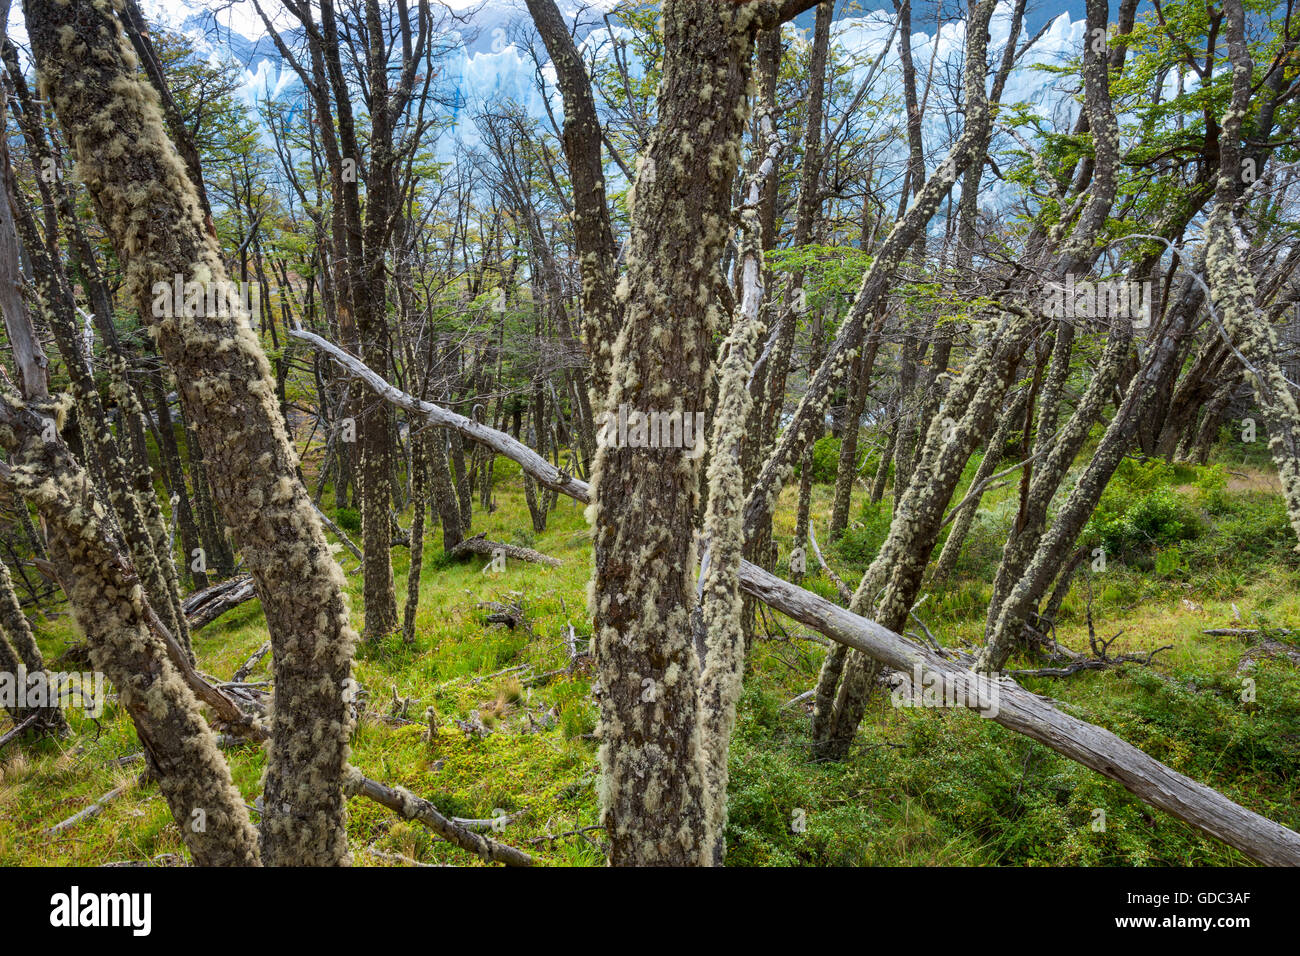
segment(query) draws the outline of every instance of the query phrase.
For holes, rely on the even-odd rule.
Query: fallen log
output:
[[[1236,671],[1238,675],[1251,671],[1257,661],[1263,658],[1280,658],[1288,660],[1293,664],[1300,665],[1300,650],[1280,642],[1265,638],[1260,642],[1248,648],[1243,654],[1239,660]]]
[[[237,588],[243,583],[251,579],[250,575],[237,575],[193,593],[182,599],[181,605],[188,618],[200,608],[207,603]]]
[[[392,810],[405,819],[418,822],[445,839],[480,856],[486,861],[515,866],[532,866],[535,862],[531,856],[513,847],[499,843],[444,816],[429,802],[400,787],[389,787],[365,777],[353,768],[346,785],[349,792],[367,797]]]
[[[181,602],[192,633],[198,631],[232,609],[257,596],[256,590],[251,576],[242,575],[190,595]]]
[[[745,561],[740,566],[740,588],[758,600],[836,641],[906,674],[919,673],[955,690],[955,698],[997,722],[1120,783],[1135,795],[1264,864],[1300,866],[1300,835],[1237,804],[1220,793],[1169,768],[1111,732],[1064,713],[1007,678],[996,680],[953,662],[935,652]],[[401,391],[353,356],[311,332],[294,328],[289,334],[327,354],[350,375],[359,379],[380,397],[434,424],[452,429],[515,461],[538,483],[589,504],[590,486],[557,468],[521,442],[504,433]]]
[[[452,556],[467,552],[493,557],[499,552],[509,558],[556,567],[561,566],[562,561],[528,548],[487,540],[484,532],[463,540],[447,553]]]
[[[46,829],[46,833],[51,834],[58,833],[70,828],[83,820],[96,816],[106,808],[109,803],[123,794],[130,787],[130,783],[124,783],[105,794],[88,806],[72,816]]]

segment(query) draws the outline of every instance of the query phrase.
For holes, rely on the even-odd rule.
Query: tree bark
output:
[[[347,696],[354,639],[339,571],[295,467],[298,460],[277,407],[274,378],[242,308],[216,315],[190,316],[153,312],[154,283],[170,288],[176,277],[207,286],[229,282],[215,239],[207,232],[193,183],[169,142],[155,94],[135,74],[135,56],[108,6],[77,1],[62,5],[25,0],[26,21],[41,84],[67,134],[81,177],[126,271],[127,293],[139,306],[177,378],[185,414],[198,433],[221,511],[259,587],[274,650],[276,699],[264,793],[262,852],[267,864],[340,864],[348,861],[342,781],[353,718]]]

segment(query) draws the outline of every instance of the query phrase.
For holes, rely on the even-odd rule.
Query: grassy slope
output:
[[[733,744],[729,862],[736,864],[1240,864],[1244,858],[1132,798],[1121,787],[967,711],[893,710],[885,698],[865,722],[852,758],[839,766],[809,763],[806,711],[786,703],[812,686],[823,651],[788,620],[769,620],[776,639],[757,642]],[[527,847],[548,864],[599,864],[598,834],[528,842],[597,822],[594,708],[582,673],[531,686],[526,678],[565,666],[564,634],[571,623],[584,647],[589,634],[584,594],[591,567],[586,525],[579,505],[561,500],[545,533],[532,537],[517,470],[500,461],[496,513],[475,513],[474,528],[494,539],[527,543],[565,562],[558,570],[512,562],[499,577],[482,573],[484,558],[445,565],[434,529],[426,545],[416,646],[397,640],[358,649],[357,678],[369,694],[369,712],[356,733],[353,761],[372,778],[409,787],[450,815],[483,818],[499,810],[516,815],[501,838]],[[1291,665],[1266,660],[1253,671],[1257,700],[1245,705],[1236,668],[1247,643],[1199,633],[1235,622],[1234,603],[1244,619],[1294,627],[1300,624],[1300,567],[1271,516],[1277,496],[1233,484],[1211,496],[1192,487],[1205,471],[1186,469],[1163,478],[1198,517],[1198,536],[1111,561],[1106,574],[1080,580],[1065,606],[1059,637],[1074,648],[1087,649],[1084,601],[1091,584],[1098,632],[1107,637],[1123,629],[1117,651],[1172,645],[1150,670],[1134,667],[1059,680],[1029,679],[1028,686],[1262,814],[1300,829],[1294,770],[1300,761],[1300,679]],[[96,817],[53,837],[41,832],[137,774],[141,765],[116,766],[115,759],[139,751],[130,722],[111,704],[97,723],[72,714],[77,734],[70,741],[12,745],[0,757],[0,864],[90,864],[184,853],[179,834],[154,786],[135,786]],[[923,603],[920,614],[946,644],[979,639],[1001,524],[1014,506],[1014,485],[987,497],[955,582]],[[352,800],[349,828],[358,865],[391,865],[393,852],[425,862],[477,862],[366,800]],[[196,635],[203,672],[227,678],[267,637],[258,602],[251,602]],[[866,507],[850,536],[828,553],[847,578],[863,568],[887,522],[887,512]],[[261,752],[244,745],[228,752],[237,783],[251,804],[260,792]],[[423,726],[383,720],[394,690],[416,699],[408,713],[417,722],[430,704],[441,720],[436,741],[426,741]],[[479,601],[523,601],[530,630],[486,624]],[[33,622],[51,659],[73,635],[69,617]],[[794,489],[787,489],[777,520],[777,537],[788,544],[793,531]],[[455,724],[475,712],[494,730],[487,738],[470,737]],[[813,511],[824,529],[832,489],[816,485]],[[404,583],[408,554],[397,547],[394,570]],[[361,608],[361,576],[350,575],[354,607]],[[805,584],[829,595],[829,582],[813,576]],[[1231,467],[1266,485],[1258,468]],[[249,680],[268,679],[265,661]]]

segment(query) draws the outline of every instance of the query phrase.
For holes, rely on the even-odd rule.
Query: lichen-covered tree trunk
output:
[[[185,652],[192,655],[188,625],[180,608],[178,581],[164,529],[157,514],[150,522],[149,506],[158,509],[146,453],[138,440],[131,455],[125,455],[111,430],[76,327],[75,301],[62,264],[50,256],[38,233],[30,208],[15,192],[7,196],[27,252],[33,264],[37,298],[64,362],[88,447],[84,451],[86,459],[96,464],[120,530],[151,600]],[[121,409],[123,431],[139,422],[129,422],[134,396],[129,394]],[[114,356],[114,381],[119,384],[125,371],[120,359]]]
[[[355,293],[357,324],[364,358],[373,366],[388,362],[391,347],[386,309],[387,265],[385,256],[398,197],[397,157],[394,142],[396,123],[407,94],[405,72],[412,67],[409,47],[403,66],[402,79],[390,90],[390,51],[385,41],[387,33],[378,0],[364,0],[365,37],[368,42],[370,157],[364,212],[364,250],[360,288]],[[389,409],[381,403],[377,408],[367,408],[365,427],[361,428],[361,473],[363,540],[365,559],[365,637],[372,640],[398,630],[398,619],[391,557],[392,537],[389,511],[393,492],[393,418]],[[399,28],[409,32],[409,15]],[[348,91],[336,89],[336,100]],[[421,16],[428,12],[424,0]]]
[[[729,741],[743,680],[746,645],[743,608],[739,587],[739,572],[743,556],[744,536],[741,521],[744,496],[742,451],[745,427],[751,416],[753,400],[748,379],[754,366],[757,344],[762,331],[763,276],[762,225],[758,208],[765,184],[776,176],[777,142],[766,102],[759,109],[760,146],[768,147],[750,180],[742,223],[740,270],[742,291],[730,333],[722,348],[716,408],[713,424],[703,534],[708,550],[700,573],[700,628],[695,638],[702,665],[699,696],[699,711],[704,767],[707,838],[712,844],[709,862],[721,866],[725,853]]]
[[[870,387],[870,382],[879,348],[884,315],[882,310],[870,333],[864,352],[855,357],[848,381],[848,397],[843,438],[838,462],[829,537],[834,539],[843,534],[848,525],[853,486],[857,476],[857,453],[862,417]]]
[[[1021,515],[1024,523],[1013,528],[1005,544],[990,599],[988,622],[990,627],[995,624],[1006,596],[1022,576],[1042,537],[1047,521],[1049,507],[1059,487],[1083,446],[1098,415],[1112,394],[1130,349],[1133,334],[1126,328],[1114,328],[1111,332],[1097,368],[1069,421],[1051,441],[1038,443],[1047,456],[1041,460],[1022,502]]]
[[[407,592],[403,613],[402,639],[408,644],[415,643],[415,624],[418,607],[424,536],[424,520],[427,507],[427,495],[422,445],[419,441],[412,439],[410,447],[411,488],[413,513],[410,531],[410,563],[408,571]]]
[[[72,0],[63,4],[26,0],[25,13],[42,92],[54,108],[77,162],[77,171],[126,270],[127,293],[150,323],[160,350],[177,375],[183,407],[202,444],[217,501],[256,582],[272,639],[276,693],[263,800],[262,851],[267,864],[340,864],[348,860],[342,780],[352,722],[347,693],[354,640],[340,570],[331,555],[320,524],[296,472],[297,457],[279,413],[269,365],[242,307],[194,317],[154,306],[154,283],[195,282],[204,288],[229,282],[215,239],[207,231],[195,189],[167,136],[155,92],[137,77],[135,57],[116,18],[121,4]]]
[[[711,863],[714,851],[702,754],[704,729],[699,718],[700,665],[692,636],[691,617],[695,602],[693,520],[698,508],[699,458],[688,448],[613,447],[606,441],[597,454],[592,509],[596,574],[591,594],[601,712],[602,807],[613,865],[695,865]],[[658,104],[659,120],[634,189],[626,275],[621,285],[626,319],[614,348],[609,407],[695,415],[707,393],[712,337],[722,323],[713,293],[715,273],[727,238],[732,180],[739,163],[749,67],[761,4],[718,4],[701,0],[668,0],[662,8],[665,57]]]
[[[573,188],[573,228],[582,279],[581,295],[584,337],[590,365],[590,406],[599,415],[608,396],[610,369],[622,308],[617,296],[616,248],[606,200],[602,151],[602,131],[584,61],[554,0],[527,0],[528,8],[555,69],[564,104],[563,146]]]
[[[1135,437],[1142,405],[1151,398],[1166,375],[1177,373],[1173,360],[1200,299],[1199,293],[1188,292],[1168,311],[1166,320],[1138,375],[1133,378],[1120,405],[1071,492],[1056,513],[1048,530],[1040,537],[1033,554],[999,606],[996,621],[988,628],[986,644],[977,657],[977,666],[984,671],[1000,671],[1011,654],[1031,609],[1036,606],[1074,548],[1075,541],[1095,508],[1107,483]]]
[[[78,626],[85,633],[93,664],[117,689],[120,702],[132,717],[145,757],[189,849],[198,865],[255,865],[258,861],[258,839],[241,795],[190,690],[173,667],[162,639],[150,625],[150,608],[133,570],[105,524],[105,512],[94,498],[89,478],[59,439],[47,440],[44,422],[56,413],[55,408],[0,398],[0,441],[12,455],[5,479],[42,513],[49,531],[51,555]]]
[[[855,592],[849,608],[859,615],[874,603],[873,619],[894,631],[903,630],[922,583],[925,568],[943,525],[944,508],[951,498],[969,457],[990,432],[993,418],[1015,374],[1036,324],[1026,311],[1005,314],[997,330],[948,389],[950,408],[963,410],[960,419],[934,419],[927,433],[910,483],[899,499],[886,539]],[[815,715],[814,755],[824,759],[843,759],[847,754],[866,709],[879,666],[867,656],[850,651],[842,661],[842,676],[835,668],[834,655],[829,655],[820,675],[816,697],[820,702],[831,699],[830,685],[839,684],[830,712]]]
[[[0,665],[0,671],[16,676],[21,666],[29,676],[45,672],[45,662],[17,597],[7,565],[0,561]],[[34,709],[39,715],[36,723],[41,730],[61,737],[71,732],[65,716],[59,706],[51,701],[51,706]],[[16,722],[31,715],[32,709],[14,711],[11,715]],[[46,687],[52,686],[47,674]]]
[[[1000,417],[992,435],[987,443],[985,454],[971,482],[974,495],[970,501],[961,506],[938,558],[931,579],[931,586],[942,587],[953,573],[960,555],[963,544],[974,522],[985,490],[983,486],[990,480],[999,461],[1007,435],[1016,422],[1022,418],[1029,394],[1022,390],[1004,413]]]
[[[1255,279],[1243,261],[1243,251],[1249,248],[1235,219],[1236,195],[1243,171],[1242,127],[1251,93],[1253,67],[1246,40],[1243,0],[1225,0],[1224,7],[1229,55],[1233,65],[1233,97],[1222,123],[1221,165],[1216,192],[1215,207],[1207,223],[1206,271],[1225,329],[1249,364],[1248,372],[1269,437],[1269,448],[1277,468],[1291,524],[1300,542],[1300,408],[1279,363],[1276,333],[1256,306]]]

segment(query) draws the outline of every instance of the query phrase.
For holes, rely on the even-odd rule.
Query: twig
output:
[[[815,689],[803,692],[783,705],[781,709],[786,709],[812,697],[815,693]]]
[[[442,815],[433,804],[400,787],[389,787],[368,778],[352,767],[347,783],[350,793],[364,796],[392,810],[404,819],[419,822],[435,833],[453,843],[478,855],[486,861],[515,866],[533,866],[536,860],[522,851],[495,841],[471,830]]]
[[[0,739],[0,749],[12,740],[17,738],[27,727],[35,723],[41,715],[38,711],[31,714],[18,723]]]
[[[105,794],[96,801],[72,816],[53,826],[47,828],[46,832],[51,834],[61,832],[84,820],[95,816],[104,810],[110,802],[120,796],[130,787],[130,783],[124,783]]]

